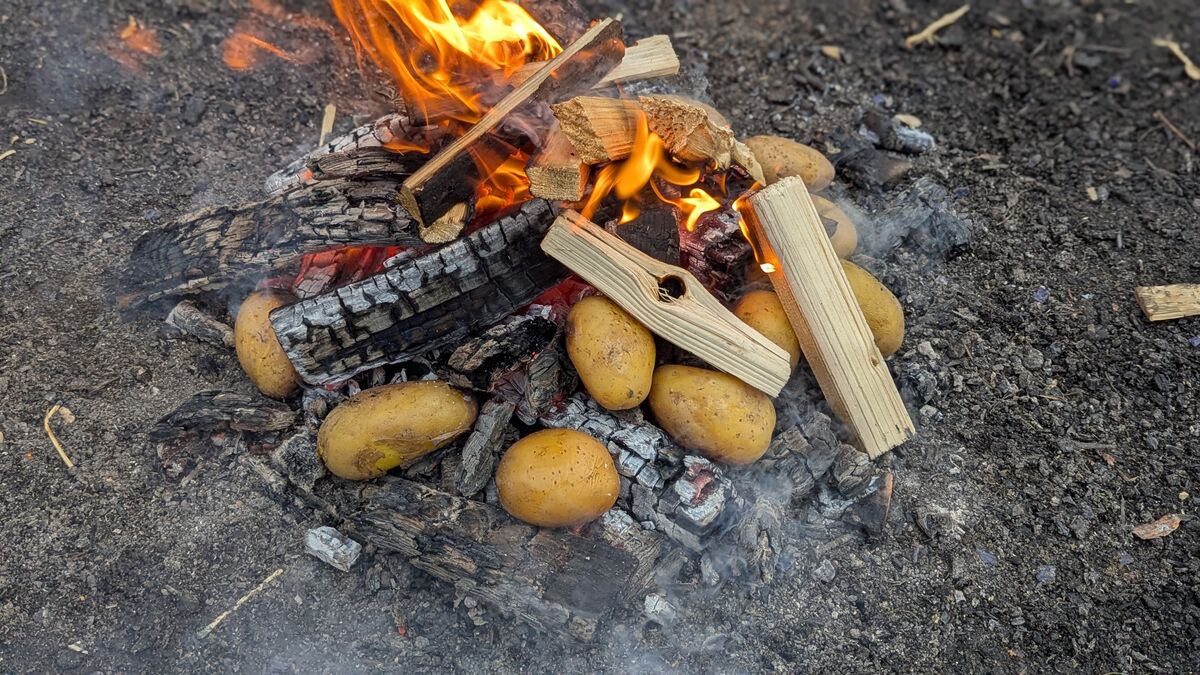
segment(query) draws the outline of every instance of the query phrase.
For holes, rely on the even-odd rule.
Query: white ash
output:
[[[311,529],[306,532],[304,541],[306,552],[341,571],[348,572],[358,559],[362,551],[362,545],[332,527],[324,526],[317,528]]]
[[[664,627],[672,625],[678,617],[679,611],[669,600],[665,594],[661,593],[653,593],[646,596],[643,603],[643,612],[646,618]]]

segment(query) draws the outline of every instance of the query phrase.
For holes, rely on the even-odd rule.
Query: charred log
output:
[[[151,440],[159,442],[190,434],[208,434],[225,431],[264,433],[288,429],[297,423],[297,415],[288,405],[262,397],[212,390],[197,393],[159,421],[149,434]]]
[[[274,311],[271,317],[277,336],[300,375],[311,384],[338,382],[373,367],[399,362],[461,340],[483,326],[489,325],[516,311],[565,278],[565,269],[539,251],[540,241],[554,219],[556,209],[548,202],[537,200],[525,203],[520,210],[430,254],[414,257],[363,281]]]
[[[553,321],[535,316],[521,316],[512,318],[488,329],[478,336],[463,343],[449,357],[444,375],[446,380],[456,386],[487,392],[494,392],[500,379],[525,365],[554,340],[558,332],[558,326]]]
[[[499,613],[521,620],[543,631],[591,639],[599,623],[617,608],[648,590],[646,573],[658,551],[654,546],[616,548],[600,538],[582,537],[560,530],[547,530],[517,522],[501,510],[486,504],[463,499],[402,479],[393,479],[368,494],[367,506],[349,517],[349,533],[382,549],[402,555],[410,564],[493,606]]]
[[[746,281],[747,267],[754,262],[753,250],[742,234],[737,214],[727,211],[704,216],[696,232],[686,232],[681,235],[680,244],[683,266],[690,271],[721,300],[732,303],[737,300]]]
[[[125,305],[135,305],[167,297],[219,291],[237,282],[252,283],[267,275],[294,267],[303,255],[345,246],[395,246],[422,245],[412,219],[395,202],[398,179],[373,178],[360,181],[341,179],[295,189],[262,202],[208,208],[183,216],[160,230],[149,232],[139,239],[131,256],[129,293],[122,298]]]

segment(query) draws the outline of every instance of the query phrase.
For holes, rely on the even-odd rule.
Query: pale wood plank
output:
[[[1149,287],[1138,287],[1135,291],[1137,299],[1146,317],[1151,321],[1164,321],[1200,315],[1200,284],[1177,284],[1172,285]]]

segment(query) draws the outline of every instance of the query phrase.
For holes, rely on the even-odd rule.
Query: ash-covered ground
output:
[[[921,438],[888,460],[896,478],[894,511],[881,538],[820,522],[793,523],[786,567],[769,590],[681,591],[682,617],[667,629],[645,624],[635,607],[593,645],[559,642],[485,613],[478,627],[450,588],[376,555],[344,574],[302,553],[303,532],[323,522],[311,512],[280,507],[238,457],[209,450],[186,485],[166,479],[146,433],[155,420],[199,389],[250,389],[227,351],[159,336],[160,314],[118,315],[112,286],[138,233],[185,209],[255,198],[264,177],[315,144],[323,106],[338,104],[340,132],[371,118],[385,105],[319,31],[278,23],[265,26],[284,45],[315,50],[316,60],[302,67],[269,59],[254,71],[232,72],[221,63],[221,44],[248,10],[243,2],[204,0],[50,3],[8,0],[0,9],[0,155],[0,226],[0,671],[286,672],[377,670],[621,671],[1190,672],[1200,667],[1200,524],[1191,517],[1200,430],[1197,402],[1200,319],[1149,325],[1132,301],[1134,285],[1200,281],[1200,195],[1195,152],[1153,116],[1160,110],[1192,139],[1200,139],[1200,87],[1153,38],[1170,34],[1200,58],[1200,6],[1186,0],[1034,0],[981,3],[935,45],[905,51],[902,39],[958,3],[909,0],[587,3],[592,15],[621,15],[631,36],[671,32],[683,59],[707,75],[710,97],[743,136],[773,132],[832,151],[869,106],[918,116],[940,144],[896,187],[879,195],[843,183],[838,196],[861,207],[876,234],[909,226],[879,209],[923,177],[948,188],[954,210],[979,228],[968,251],[956,257],[877,245],[883,277],[905,304],[909,333],[892,369],[908,383]],[[42,415],[61,400],[78,420],[56,428],[79,468],[68,473],[42,431]],[[127,52],[116,37],[132,17],[157,31],[161,56]],[[1184,515],[1181,529],[1158,541],[1139,542],[1129,529],[1168,513]],[[204,639],[196,632],[278,568],[284,573]],[[823,44],[842,48],[840,62],[820,53]],[[328,12],[314,0],[297,8]]]

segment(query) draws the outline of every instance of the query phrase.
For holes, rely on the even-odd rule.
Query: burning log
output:
[[[427,127],[416,126],[405,114],[391,113],[328,142],[268,177],[264,186],[268,195],[281,194],[297,186],[344,178],[350,178],[378,174],[401,178],[405,177],[427,160],[429,149],[435,149],[450,137],[445,126]]]
[[[594,85],[623,58],[625,51],[619,23],[610,18],[597,23],[586,33],[517,87],[483,116],[481,120],[405,180],[399,194],[401,204],[421,223],[433,222],[455,204],[464,202],[473,196],[474,183],[463,178],[476,174],[474,154],[495,145],[498,141],[487,138],[512,113],[521,108],[552,101]]]
[[[628,157],[633,149],[641,107],[634,100],[593,96],[579,96],[552,107],[562,132],[570,141],[582,161],[589,165],[620,160]]]
[[[229,392],[211,390],[197,393],[161,419],[149,433],[150,440],[159,442],[190,434],[208,434],[224,431],[237,431],[255,433],[264,433],[289,429],[298,421],[294,411],[286,404],[258,396],[250,396]]]
[[[313,385],[340,381],[377,366],[403,361],[461,340],[483,326],[491,325],[525,305],[562,280],[567,274],[560,265],[540,254],[538,243],[556,214],[550,202],[535,200],[525,203],[518,212],[498,220],[464,238],[424,256],[411,257],[399,265],[371,278],[272,312],[271,320],[281,344],[303,379]]]
[[[530,192],[535,196],[547,199],[575,202],[583,199],[589,173],[587,165],[582,162],[571,142],[557,125],[550,133],[542,150],[531,160],[526,168],[526,173],[530,183]]]
[[[231,207],[211,207],[184,216],[161,229],[147,233],[138,240],[131,255],[129,276],[130,290],[120,300],[126,306],[152,302],[166,297],[219,291],[235,283],[254,283],[266,276],[294,267],[305,254],[346,246],[405,246],[422,244],[413,221],[394,201],[399,181],[382,177],[363,180],[340,179],[295,189],[267,200]]]
[[[730,211],[724,211],[717,214],[706,216],[695,232],[685,232],[680,235],[680,244],[683,266],[691,272],[723,302],[732,303],[738,299],[746,282],[747,268],[754,260],[754,251],[743,235],[737,214]]]
[[[616,533],[584,537],[560,530],[547,530],[520,523],[493,506],[456,497],[403,479],[391,479],[378,488],[367,490],[367,506],[348,517],[348,534],[404,557],[410,564],[493,606],[500,614],[518,619],[540,630],[587,640],[593,636],[599,623],[619,607],[649,591],[650,572],[662,549],[654,544],[652,532],[634,532],[633,544],[619,548],[605,541]],[[592,528],[604,528],[603,521]]]
[[[791,369],[788,355],[780,348],[739,320],[715,298],[687,270],[655,260],[574,212],[567,212],[555,222],[542,243],[543,250],[578,274],[635,317],[654,333],[695,355],[714,367],[730,374],[772,396],[777,396],[790,377]]]
[[[801,179],[787,177],[751,196],[744,215],[758,241],[769,268],[770,278],[784,306],[805,356],[827,399],[873,460],[909,439],[916,431],[848,282],[822,222]]]

